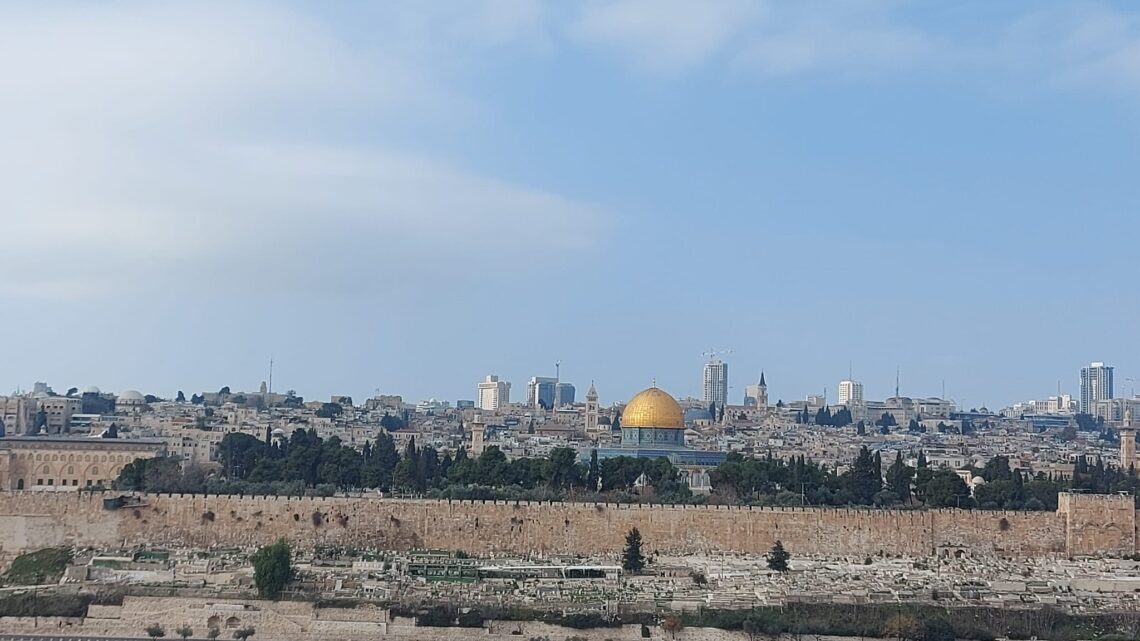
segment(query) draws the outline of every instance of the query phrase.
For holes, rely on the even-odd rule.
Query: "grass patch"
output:
[[[72,550],[68,548],[46,548],[37,551],[20,555],[13,562],[8,571],[4,576],[4,582],[11,585],[30,585],[50,583],[57,583],[72,560],[73,556]]]

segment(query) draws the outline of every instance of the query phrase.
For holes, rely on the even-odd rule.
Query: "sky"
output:
[[[1096,359],[1117,366],[1117,395],[1129,394],[1140,369],[1136,248],[1140,230],[1140,7],[1123,2],[615,0],[607,1],[470,0],[384,3],[136,2],[67,3],[17,0],[0,4],[0,230],[1,390],[28,388],[35,382],[172,396],[176,391],[255,390],[274,359],[274,387],[306,396],[400,394],[406,399],[474,399],[476,383],[492,372],[511,382],[517,400],[530,376],[560,374],[583,390],[594,380],[604,405],[627,398],[653,381],[678,397],[700,396],[703,351],[726,350],[734,403],[764,370],[773,402],[833,391],[850,370],[873,399],[892,395],[898,369],[904,396],[947,395],[964,407],[1000,406],[1077,388],[1078,368]]]

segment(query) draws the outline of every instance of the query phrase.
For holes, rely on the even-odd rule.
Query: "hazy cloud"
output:
[[[701,64],[721,52],[753,21],[765,14],[762,4],[745,0],[709,0],[694,3],[683,0],[621,0],[616,2],[594,2],[585,5],[570,29],[571,36],[582,42],[612,47],[629,56],[637,67],[653,72],[668,73],[684,71]]]
[[[0,74],[12,99],[0,102],[0,170],[6,185],[0,194],[0,220],[9,238],[24,238],[0,254],[0,294],[57,298],[110,293],[122,288],[209,282],[227,277],[292,279],[293,284],[361,290],[402,279],[414,287],[420,276],[467,274],[467,262],[478,256],[491,264],[528,255],[539,242],[544,252],[574,251],[589,246],[590,229],[603,223],[597,208],[539,189],[497,180],[413,150],[342,137],[339,128],[384,132],[463,115],[466,99],[447,87],[446,73],[394,45],[381,52],[340,40],[318,21],[268,5],[113,3],[62,8],[25,5],[0,12]],[[461,27],[476,46],[501,44],[533,20],[533,2],[491,2]],[[400,272],[413,259],[420,265]]]

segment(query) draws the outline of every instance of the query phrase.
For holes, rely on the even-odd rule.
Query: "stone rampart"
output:
[[[96,548],[256,546],[284,537],[301,548],[323,545],[400,550],[429,548],[459,550],[474,554],[552,554],[613,555],[619,553],[630,528],[640,529],[646,550],[674,554],[701,553],[764,553],[779,539],[796,555],[865,556],[882,552],[912,556],[965,552],[977,556],[1121,555],[1135,553],[1137,520],[1131,497],[1063,495],[1058,512],[1017,512],[950,510],[885,510],[813,508],[772,508],[392,499],[357,497],[252,497],[184,495],[140,495],[141,505],[105,510],[102,494],[0,491],[0,555],[7,558],[24,551],[62,544]]]

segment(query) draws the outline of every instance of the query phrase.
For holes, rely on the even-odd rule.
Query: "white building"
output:
[[[864,403],[864,389],[862,383],[854,380],[844,380],[839,383],[838,392],[838,403],[849,408],[856,407],[861,407]]]
[[[728,364],[714,357],[704,366],[703,399],[706,403],[712,402],[722,407],[727,406],[728,396]]]
[[[1102,362],[1092,362],[1089,367],[1082,368],[1080,374],[1080,412],[1089,414],[1097,401],[1114,399],[1113,388],[1113,367],[1107,366]]]
[[[486,411],[497,411],[503,406],[510,402],[510,383],[499,379],[497,375],[488,375],[483,382],[479,383],[477,387],[477,408]]]

